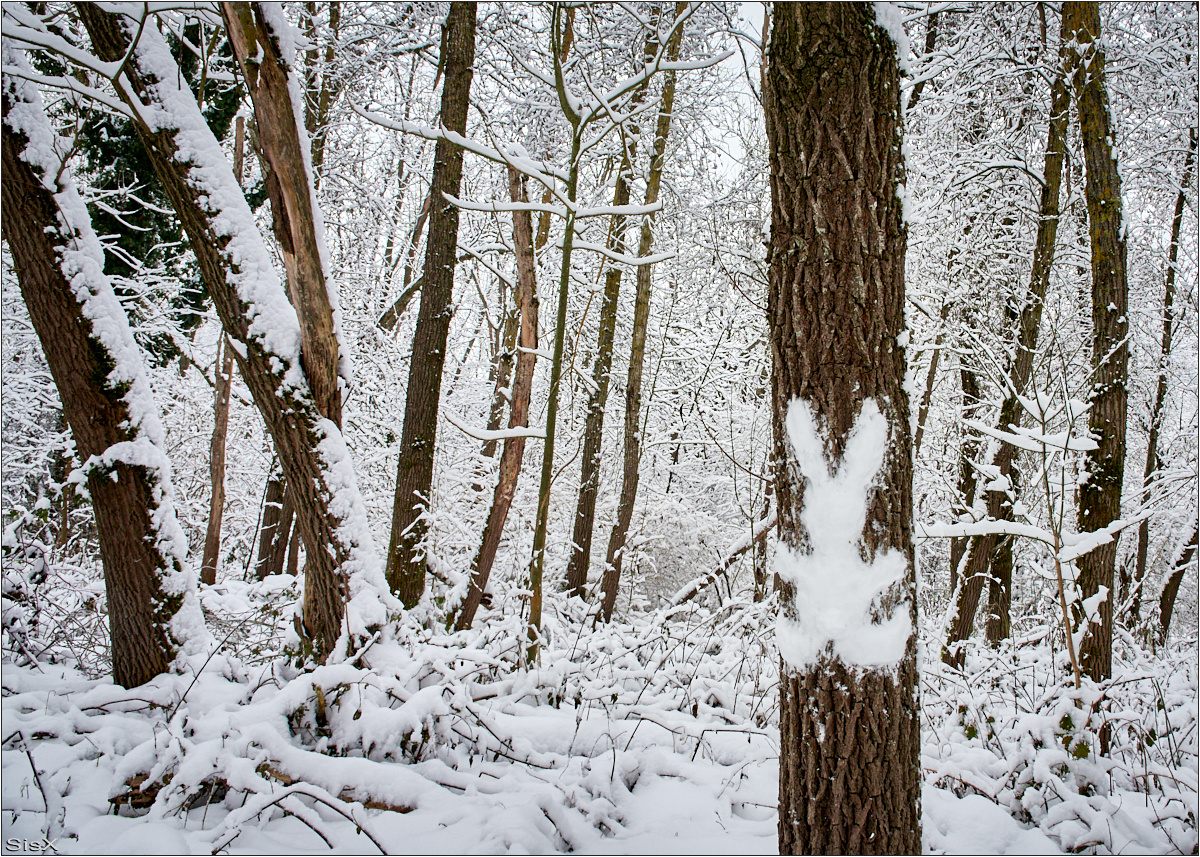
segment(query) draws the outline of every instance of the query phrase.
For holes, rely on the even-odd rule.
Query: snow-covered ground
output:
[[[407,623],[357,661],[300,672],[282,659],[254,655],[265,614],[249,612],[254,603],[275,598],[284,617],[291,587],[232,584],[205,593],[210,616],[222,610],[232,631],[224,647],[193,674],[168,676],[130,692],[61,666],[3,666],[3,835],[6,853],[51,839],[59,853],[469,853],[732,854],[775,853],[777,788],[776,655],[767,606],[736,603],[723,608],[585,630],[583,603],[555,601],[538,663],[523,669],[524,629],[517,617],[495,617],[474,631],[448,636]],[[1193,853],[1196,846],[1196,650],[1169,658],[1152,674],[1146,661],[1128,661],[1111,687],[1072,694],[1056,654],[1041,644],[1014,652],[976,653],[969,661],[968,680],[927,663],[923,678],[924,839],[927,853],[1047,854],[1072,849],[1105,853]],[[1099,756],[1094,734],[1102,718],[1111,723],[1110,755]]]

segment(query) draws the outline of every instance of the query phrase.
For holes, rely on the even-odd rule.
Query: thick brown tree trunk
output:
[[[425,590],[424,538],[427,526],[422,513],[430,499],[442,375],[453,304],[453,283],[457,252],[458,210],[445,197],[459,195],[463,158],[462,149],[441,138],[436,142],[430,194],[431,211],[417,322],[412,347],[387,564],[387,582],[407,606],[415,606]],[[442,57],[444,76],[440,118],[443,127],[465,135],[475,49],[476,4],[452,2],[443,34]]]
[[[806,405],[824,439],[821,464],[837,473],[853,429],[871,411],[887,425],[876,488],[865,488],[860,561],[901,563],[900,578],[870,599],[871,626],[880,621],[910,631],[881,667],[844,655],[836,638],[799,623],[797,577],[783,580],[781,622],[795,635],[813,634],[814,656],[801,656],[781,643],[779,853],[915,854],[921,849],[920,785],[909,405],[904,386],[904,260],[906,240],[897,188],[903,179],[899,74],[895,44],[877,23],[873,6],[863,3],[776,3],[774,8],[764,105],[769,145],[772,198],[768,314],[773,366],[773,417],[780,544],[797,566],[823,535],[806,524],[806,493],[813,477],[795,457],[788,413]],[[809,566],[805,575],[840,575]],[[835,584],[823,579],[807,581],[820,589]]]
[[[1099,446],[1087,455],[1088,480],[1079,488],[1078,525],[1080,533],[1100,530],[1120,517],[1126,446],[1128,359],[1128,286],[1122,198],[1105,76],[1105,57],[1101,40],[1099,5],[1093,2],[1065,2],[1063,6],[1063,30],[1075,44],[1078,59],[1073,78],[1086,165],[1085,193],[1088,212],[1092,282],[1092,360],[1093,368],[1089,430]],[[1094,615],[1079,619],[1087,625],[1080,649],[1081,669],[1096,682],[1111,676],[1113,591],[1117,544],[1116,538],[1078,558],[1078,592],[1083,600],[1100,597]]]
[[[147,104],[156,109],[157,127],[133,123],[156,173],[181,222],[244,379],[272,437],[287,482],[296,489],[295,507],[307,557],[303,628],[319,661],[330,655],[341,633],[350,574],[358,570],[371,578],[374,558],[367,531],[357,521],[365,516],[339,430],[316,405],[306,378],[287,345],[274,339],[282,332],[256,322],[260,311],[278,312],[280,303],[287,304],[281,288],[275,293],[268,255],[245,200],[211,193],[211,181],[235,183],[231,170],[226,177],[213,172],[229,165],[215,161],[216,146],[178,72],[164,73],[160,61],[167,51],[158,32],[146,28],[136,49],[129,51],[130,40],[138,21],[105,11],[99,5],[82,3],[76,6],[98,56],[106,62],[120,62],[129,53],[119,95],[136,110]],[[183,136],[206,147],[191,153],[180,148],[176,137]],[[154,53],[154,66],[143,61],[146,52]],[[252,302],[252,295],[267,301],[262,307]],[[236,234],[230,235],[229,224],[237,225]],[[196,171],[201,164],[208,174]]]
[[[622,484],[616,518],[608,543],[602,582],[601,619],[610,621],[615,604],[624,558],[624,550],[638,491],[641,444],[642,385],[651,296],[652,265],[642,265],[637,268],[635,305],[625,397],[624,443]],[[664,74],[664,86],[658,115],[644,202],[648,205],[658,201],[660,193],[676,89],[676,72],[668,69]],[[643,217],[639,238],[638,257],[650,256],[653,243],[654,213]],[[682,27],[673,33],[666,46],[667,61],[677,61],[682,39]],[[687,4],[676,2],[675,21],[687,11]]]
[[[85,302],[105,302],[115,314],[121,309],[103,272],[103,253],[86,220],[86,209],[71,183],[69,171],[47,163],[55,135],[30,86],[19,82],[10,88],[8,75],[4,76],[2,222],[21,292],[61,399],[64,418],[71,429],[77,456],[84,464],[100,548],[106,588],[114,682],[126,688],[137,687],[170,668],[181,642],[174,637],[169,624],[184,602],[181,561],[187,545],[171,545],[166,525],[176,526],[167,473],[144,463],[128,463],[125,447],[144,460],[151,449],[166,462],[161,446],[145,428],[154,415],[132,412],[126,394],[151,397],[141,366],[131,367],[128,360],[137,353],[123,316],[104,318],[85,311]],[[45,178],[57,184],[57,194],[46,189]],[[126,342],[116,341],[118,324]],[[6,45],[5,64],[11,59]]]
[[[1059,200],[1065,148],[1070,93],[1068,86],[1065,47],[1060,48],[1062,63],[1051,89],[1051,104],[1038,228],[1027,296],[1016,321],[1018,332],[1015,356],[1008,373],[1009,386],[997,421],[998,428],[1008,432],[1010,425],[1019,425],[1023,413],[1018,399],[1031,379],[1044,303],[1054,259],[1059,217]],[[987,624],[989,641],[995,642],[1008,636],[1011,626],[1010,611],[1012,578],[1011,545],[999,547],[1001,539],[994,534],[971,538],[961,582],[954,590],[955,604],[943,656],[945,663],[962,668],[961,642],[971,635],[984,582],[996,577],[989,603],[996,616]],[[992,520],[1011,520],[1011,492],[992,490],[987,495],[987,515]],[[1000,444],[991,462],[1005,479],[1014,480],[1013,460],[1016,449],[1008,444]],[[956,572],[959,565],[952,559],[952,566]]]
[[[1175,284],[1183,216],[1186,203],[1186,191],[1190,187],[1197,149],[1197,128],[1190,131],[1190,146],[1186,156],[1173,216],[1163,306],[1163,322],[1160,357],[1157,369],[1157,384],[1155,398],[1151,408],[1146,460],[1143,479],[1143,502],[1149,502],[1149,493],[1146,487],[1159,468],[1159,441],[1163,412],[1167,391],[1167,366],[1171,356],[1175,323]],[[1126,626],[1132,628],[1138,623],[1149,550],[1149,518],[1139,525],[1133,589]]]
[[[527,426],[538,339],[538,305],[531,216],[529,211],[513,211],[513,240],[518,275],[517,298],[520,314],[519,351],[517,355],[510,413],[509,427],[515,430]],[[470,627],[483,597],[515,492],[526,440],[523,435],[505,438],[492,505],[479,549],[472,563],[471,582],[463,604],[453,624],[459,630]],[[527,201],[521,176],[510,166],[508,175],[511,199],[515,204]]]

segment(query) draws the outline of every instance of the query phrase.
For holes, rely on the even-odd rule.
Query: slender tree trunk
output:
[[[215,365],[214,426],[210,449],[210,473],[211,491],[210,508],[202,563],[201,582],[208,585],[214,584],[220,561],[221,530],[225,497],[224,477],[225,471],[225,451],[229,417],[233,364],[233,353],[222,334],[218,341],[218,353]],[[238,117],[239,129],[242,117]]]
[[[626,389],[622,485],[616,519],[608,543],[602,583],[601,619],[610,621],[616,601],[628,531],[633,515],[638,487],[641,452],[641,414],[643,375],[651,296],[652,265],[640,265],[637,270],[637,287]],[[657,202],[659,198],[676,89],[676,72],[669,70],[664,73],[664,86],[657,122],[645,199],[647,205]],[[643,217],[639,238],[638,257],[650,256],[653,243],[654,213]],[[682,37],[682,27],[672,34],[666,46],[666,58],[672,62],[678,59]],[[687,3],[675,3],[675,21],[687,11]]]
[[[218,339],[217,357],[214,366],[214,427],[210,447],[210,478],[211,488],[210,509],[206,533],[200,580],[207,585],[214,585],[220,561],[221,532],[225,499],[225,451],[229,417],[233,371],[233,352],[223,333]],[[234,174],[240,185],[243,177],[245,133],[245,119],[239,115],[236,119],[234,153]]]
[[[424,278],[419,278],[413,284],[412,275],[416,252],[429,215],[431,201],[431,197],[427,195],[413,227],[406,259],[401,294],[377,322],[378,326],[385,331],[392,332],[412,298],[420,289]]]
[[[1159,441],[1163,411],[1167,392],[1167,366],[1170,359],[1175,321],[1175,284],[1183,216],[1186,203],[1186,192],[1191,182],[1197,149],[1197,128],[1190,130],[1190,146],[1186,156],[1173,216],[1164,296],[1161,347],[1155,398],[1151,409],[1146,461],[1143,480],[1143,503],[1149,503],[1148,483],[1159,468]],[[1144,519],[1139,526],[1132,598],[1130,602],[1128,626],[1132,628],[1138,621],[1147,566],[1149,543],[1149,519]]]
[[[320,69],[318,85],[318,68],[320,57],[319,38],[316,25],[317,2],[306,2],[304,15],[309,46],[305,54],[305,127],[311,142],[311,158],[314,188],[318,187],[323,176],[324,157],[330,113],[340,88],[332,72],[340,30],[341,3],[337,0],[332,0],[329,4],[328,34],[326,38],[324,54],[324,67]]]
[[[1169,638],[1169,632],[1174,606],[1180,585],[1185,571],[1193,565],[1197,550],[1197,529],[1194,525],[1192,534],[1164,586],[1160,596],[1160,604],[1158,637],[1160,645],[1166,645]]]
[[[508,389],[514,363],[520,322],[520,301],[519,296],[515,299],[518,306],[504,309],[504,317],[491,370],[493,393],[487,428],[490,433],[499,429],[502,421],[505,402],[511,399],[512,391]],[[481,453],[486,458],[494,458],[499,442],[493,438],[484,442]]]
[[[980,444],[979,435],[972,433],[963,438],[959,453],[959,476],[957,486],[957,496],[961,498],[964,510],[972,510],[978,483],[976,472],[973,464]],[[960,360],[959,375],[962,394],[962,413],[966,413],[968,409],[976,409],[980,401],[981,389],[978,377],[974,369]],[[952,538],[950,542],[949,583],[951,598],[956,598],[962,562],[965,557],[969,538]]]
[[[147,104],[155,110],[156,128],[135,120],[134,126],[166,194],[176,210],[226,333],[233,346],[236,362],[269,431],[287,481],[296,489],[296,508],[307,557],[303,628],[319,661],[327,658],[341,634],[350,575],[360,574],[367,589],[376,587],[376,560],[368,531],[357,523],[366,517],[340,430],[318,407],[307,380],[307,366],[296,358],[290,330],[302,341],[306,324],[280,312],[288,304],[268,261],[270,257],[243,197],[211,193],[212,183],[236,184],[187,87],[180,86],[180,75],[161,67],[167,48],[154,28],[143,29],[138,46],[128,49],[138,21],[106,11],[96,4],[78,4],[75,8],[88,31],[97,54],[104,62],[120,62],[129,54],[120,89],[121,98],[139,113]],[[272,325],[256,323],[257,313],[272,312]],[[198,149],[183,150],[177,140],[182,137]],[[301,302],[310,309],[318,300]],[[308,322],[310,336],[316,323]]]
[[[571,595],[583,597],[587,581],[594,528],[595,509],[599,483],[605,409],[608,397],[622,270],[616,263],[603,261],[607,265],[595,357],[593,363],[593,385],[588,399],[582,450],[580,483],[572,539],[572,553],[566,571],[566,588]],[[613,214],[606,246],[618,253],[626,253],[625,233],[628,219],[622,214]],[[628,173],[631,168],[627,154],[622,159],[616,181],[613,199],[613,207],[629,205]]]
[[[554,346],[546,408],[546,424],[532,553],[529,574],[531,596],[528,630],[531,645],[526,653],[531,660],[536,656],[542,613],[544,558],[548,527],[550,493],[553,477],[555,435],[571,275],[571,259],[575,233],[575,203],[577,195],[583,128],[579,127],[578,117],[571,116],[572,134],[568,173],[565,191],[569,203],[564,221],[564,231],[558,289]],[[554,72],[560,100],[566,105],[566,85],[563,75],[563,66],[573,35],[574,8],[556,5],[552,12],[550,31],[552,53],[556,59]]]
[[[1017,319],[1018,336],[1015,356],[1008,374],[1009,386],[999,414],[998,425],[1003,430],[1020,423],[1022,412],[1018,397],[1023,394],[1031,378],[1044,303],[1054,259],[1059,217],[1059,202],[1069,107],[1067,40],[1064,33],[1060,69],[1051,88],[1051,103],[1038,229],[1034,249],[1028,294]],[[955,588],[955,603],[943,656],[945,662],[958,668],[962,666],[961,644],[971,633],[984,583],[990,579],[989,568],[996,577],[996,594],[991,600],[998,616],[988,624],[989,640],[996,642],[1010,634],[1011,620],[1008,614],[1011,600],[1011,547],[1004,547],[999,556],[1000,564],[994,564],[998,542],[996,534],[971,538],[961,583]],[[1012,517],[1008,491],[988,491],[987,514],[992,520],[1006,520]],[[1000,443],[991,464],[998,468],[1002,478],[1015,479],[1013,464],[1015,447]],[[952,568],[957,570],[958,564],[952,555]]]
[[[1093,2],[1065,2],[1063,8],[1064,30],[1074,42],[1078,59],[1073,78],[1086,165],[1085,197],[1087,201],[1092,267],[1092,386],[1089,430],[1099,446],[1087,454],[1088,479],[1079,489],[1078,526],[1081,533],[1102,529],[1120,517],[1126,446],[1128,359],[1128,287],[1122,198],[1105,77],[1105,56],[1101,39],[1099,5]],[[1081,669],[1096,682],[1111,676],[1113,590],[1117,545],[1116,538],[1078,558],[1080,597],[1085,600],[1100,597],[1094,613],[1079,620],[1087,627],[1080,647]]]
[[[896,189],[902,179],[899,69],[894,42],[877,24],[873,6],[856,3],[776,4],[774,10],[764,105],[770,156],[772,199],[768,310],[773,366],[773,416],[779,536],[796,573],[782,576],[781,641],[779,844],[780,854],[834,853],[915,854],[921,847],[920,787],[910,435],[903,348],[896,341],[903,329],[905,233]],[[864,592],[875,583],[838,581],[849,598],[863,601],[862,626],[843,642],[831,629],[801,622],[799,610],[812,610],[799,585],[827,590],[844,570],[816,568],[810,552],[826,530],[811,527],[806,495],[820,466],[838,474],[854,428],[869,423],[886,425],[875,488],[865,488],[859,562],[899,566],[897,579],[875,595]],[[893,641],[879,666],[850,653],[857,635],[877,634],[880,621],[895,634],[907,622],[908,633]],[[796,411],[805,405],[824,441],[823,452],[796,458]],[[812,655],[796,640],[812,640]]]
[[[462,172],[463,150],[441,138],[436,143],[430,194],[431,210],[417,323],[412,348],[387,565],[388,584],[407,606],[415,606],[424,593],[426,572],[423,551],[427,526],[423,512],[430,499],[442,376],[453,305],[453,283],[457,251],[458,211],[445,197],[459,195]],[[443,127],[465,135],[475,51],[476,8],[474,3],[452,2],[443,35],[442,60],[445,68],[440,117]]]
[[[103,270],[103,253],[68,171],[54,154],[56,138],[33,86],[4,74],[2,222],[21,292],[62,402],[62,410],[84,468],[96,522],[107,596],[113,678],[123,688],[137,687],[170,668],[182,642],[170,628],[189,588],[182,567],[187,547],[174,515],[169,470],[156,414],[138,411],[153,401],[140,356],[119,303]],[[4,65],[24,62],[4,45]],[[58,188],[53,194],[45,185],[47,179]]]
[[[520,315],[520,350],[517,355],[510,413],[509,428],[527,427],[538,339],[538,301],[536,293],[536,270],[533,251],[532,220],[529,211],[513,211],[513,239],[518,274],[517,299]],[[463,605],[453,624],[459,630],[470,627],[483,597],[516,488],[526,440],[523,436],[505,438],[493,501],[479,550],[473,560],[471,582]],[[510,166],[508,175],[511,199],[515,203],[526,202],[526,194],[521,176]]]

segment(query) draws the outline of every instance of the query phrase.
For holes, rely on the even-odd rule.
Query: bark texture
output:
[[[307,384],[296,384],[288,375],[288,368],[269,347],[261,331],[251,331],[252,312],[235,285],[236,279],[246,276],[245,260],[231,256],[227,231],[216,225],[222,210],[192,173],[190,157],[175,145],[178,128],[162,123],[153,131],[140,122],[134,124],[156,174],[179,217],[224,330],[234,346],[236,362],[267,427],[288,483],[295,487],[298,519],[307,557],[302,629],[319,661],[328,656],[340,635],[348,583],[346,565],[358,547],[332,502],[337,488],[317,448],[335,426],[325,425]],[[126,20],[94,4],[80,3],[76,7],[99,57],[106,62],[118,62],[128,53],[130,38]],[[176,79],[161,79],[141,65],[139,50],[132,51],[123,79],[129,83],[121,98],[153,106],[161,104],[159,90],[177,88]],[[171,111],[160,111],[160,118],[172,115]]]
[[[78,457],[85,462],[137,437],[122,387],[108,381],[114,365],[109,351],[87,318],[61,266],[63,251],[74,236],[64,233],[53,194],[43,185],[41,175],[21,157],[29,141],[5,122],[3,129],[2,223],[23,298],[62,402],[63,414],[71,430]],[[176,560],[160,551],[154,519],[161,506],[155,475],[149,468],[118,462],[108,465],[93,464],[87,471],[87,485],[95,515],[106,588],[114,682],[128,689],[142,684],[169,669],[179,646],[168,625],[182,603],[182,596],[166,594],[161,583],[164,570],[179,568]],[[3,115],[8,118],[11,97],[5,85]]]
[[[387,564],[388,584],[407,606],[414,606],[424,593],[426,573],[423,546],[426,528],[423,512],[430,496],[442,375],[453,304],[452,297],[458,234],[458,211],[445,197],[459,195],[463,158],[462,149],[441,138],[436,142],[430,192],[431,209],[418,315],[412,347]],[[441,56],[445,74],[441,103],[440,121],[446,129],[465,135],[475,49],[476,8],[474,3],[452,2],[445,26]]]
[[[513,237],[518,275],[517,298],[520,313],[519,350],[517,355],[512,392],[509,428],[527,427],[538,339],[538,307],[531,216],[529,211],[513,211]],[[505,439],[501,456],[498,480],[480,547],[472,563],[471,581],[466,598],[454,623],[459,630],[470,627],[483,598],[519,477],[526,439],[518,436]],[[508,175],[511,199],[515,204],[527,201],[522,177],[510,166]]]
[[[1093,386],[1090,397],[1089,428],[1099,447],[1087,455],[1088,480],[1079,488],[1078,525],[1080,533],[1099,530],[1120,518],[1126,443],[1128,356],[1128,284],[1121,192],[1105,76],[1105,57],[1100,36],[1099,4],[1092,2],[1066,2],[1063,6],[1063,30],[1073,41],[1079,59],[1073,77],[1086,165],[1085,195],[1087,204],[1092,276],[1092,342]],[[1078,558],[1078,591],[1083,600],[1102,595],[1094,615],[1080,618],[1087,626],[1080,648],[1081,669],[1096,682],[1111,676],[1114,571],[1118,546],[1116,538]]]
[[[221,4],[228,34],[252,100],[266,187],[271,200],[273,228],[284,262],[288,295],[301,321],[301,362],[319,413],[341,427],[341,391],[338,378],[339,350],[334,313],[320,249],[318,215],[304,158],[304,146],[298,128],[301,105],[292,104],[288,84],[287,59],[281,55],[278,40],[271,32],[260,3],[225,3]]]
[[[793,400],[806,400],[827,437],[825,455],[835,467],[866,399],[875,400],[891,432],[878,486],[869,496],[862,541],[865,560],[888,548],[907,557],[907,575],[877,607],[881,614],[907,609],[915,627],[915,585],[912,538],[911,444],[904,350],[897,340],[903,329],[905,233],[897,190],[903,179],[899,75],[895,46],[867,3],[775,4],[764,100],[771,168],[772,226],[769,254],[768,316],[773,368],[772,386],[776,493],[780,541],[795,553],[811,550],[811,538],[802,520],[806,479],[792,462],[784,421]],[[921,846],[919,740],[915,633],[897,667],[878,670],[846,664],[828,647],[814,664],[781,664],[779,853],[918,853]],[[781,592],[784,615],[795,617],[795,588],[785,583]]]
[[[1024,393],[1032,374],[1044,304],[1054,259],[1060,211],[1059,201],[1066,140],[1070,92],[1067,77],[1066,38],[1059,53],[1062,62],[1051,89],[1051,102],[1038,226],[1027,295],[1015,322],[1017,329],[1015,356],[1008,368],[1008,386],[996,425],[1003,432],[1020,423],[1023,413],[1018,397]],[[984,583],[990,580],[988,639],[994,643],[1009,636],[1012,575],[1011,541],[993,534],[971,538],[960,583],[954,590],[955,603],[943,656],[945,662],[960,669],[962,665],[961,642],[971,635]],[[1013,492],[991,490],[987,496],[987,516],[993,520],[1010,520]],[[1014,446],[1001,443],[990,463],[998,468],[1001,476],[1015,483]],[[952,567],[958,571],[958,559],[952,550]]]

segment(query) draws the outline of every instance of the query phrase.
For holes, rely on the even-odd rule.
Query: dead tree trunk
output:
[[[1126,446],[1128,359],[1128,286],[1122,198],[1105,76],[1105,56],[1101,39],[1099,5],[1093,2],[1065,2],[1063,6],[1063,30],[1074,44],[1078,59],[1073,78],[1086,165],[1085,193],[1088,212],[1092,283],[1092,384],[1089,429],[1099,446],[1087,454],[1088,480],[1080,486],[1078,502],[1079,532],[1099,531],[1120,517]],[[1078,558],[1079,595],[1085,600],[1100,596],[1095,611],[1079,620],[1087,629],[1080,647],[1081,667],[1095,682],[1111,676],[1113,590],[1117,545],[1116,538]]]
[[[779,853],[913,854],[921,850],[920,787],[910,435],[903,346],[905,230],[896,190],[903,177],[899,73],[895,46],[867,3],[775,4],[764,100],[771,170],[772,224],[769,252],[768,314],[773,367],[773,416],[780,551],[787,551],[782,579],[781,634]],[[817,502],[835,481],[858,477],[864,504],[838,524],[846,528],[848,565],[861,564],[852,574],[813,559],[813,551],[830,533],[811,516],[823,513]],[[862,612],[843,629],[822,624],[812,596],[836,586],[840,593],[834,611]],[[856,440],[870,430],[876,459],[866,462]],[[869,578],[889,565],[884,584]],[[885,627],[888,645],[872,646]]]
[[[513,211],[513,238],[518,276],[517,299],[520,315],[519,351],[516,360],[509,425],[512,430],[527,427],[538,339],[538,304],[531,218],[529,211]],[[454,623],[458,631],[470,627],[483,597],[516,488],[526,440],[523,435],[505,438],[501,456],[499,474],[492,505],[479,549],[472,563],[471,582],[464,602]],[[526,202],[526,195],[521,176],[510,166],[508,175],[511,199],[515,203]]]
[[[33,86],[5,75],[3,90],[3,228],[23,298],[60,396],[64,415],[87,476],[104,571],[114,683],[127,688],[138,686],[169,670],[181,644],[170,624],[183,605],[189,585],[182,568],[188,550],[173,510],[170,468],[141,358],[120,305],[103,270],[103,253],[66,166],[53,154],[55,136]],[[24,61],[5,46],[4,65]],[[58,188],[53,194],[45,185],[47,179]]]
[[[442,375],[453,304],[453,283],[457,251],[458,211],[445,197],[459,195],[463,158],[462,149],[442,138],[436,142],[430,193],[431,211],[417,322],[412,347],[387,564],[387,583],[408,607],[414,606],[424,593],[426,572],[423,551],[426,526],[423,511],[430,498]],[[442,54],[444,77],[440,116],[442,125],[450,131],[465,135],[475,49],[476,8],[474,3],[452,2],[443,35]]]

